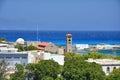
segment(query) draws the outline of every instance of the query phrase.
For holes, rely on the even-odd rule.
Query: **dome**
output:
[[[18,38],[16,41],[17,44],[24,44],[24,42],[25,42],[23,38]]]

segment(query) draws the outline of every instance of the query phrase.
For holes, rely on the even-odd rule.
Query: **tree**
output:
[[[17,71],[13,74],[11,76],[10,80],[24,80],[25,79],[24,68],[21,64],[16,64]]]
[[[5,42],[8,40],[5,38],[0,38],[0,42],[6,41]]]
[[[55,80],[51,77],[46,76],[41,79],[42,80]]]
[[[114,69],[109,75],[109,77],[108,75],[106,80],[120,80],[120,68],[116,69]]]
[[[28,79],[28,80],[35,77],[35,64],[29,63],[31,64],[27,64],[25,68],[27,71],[26,72],[26,76]]]
[[[120,60],[120,56],[115,56],[114,59]]]
[[[20,51],[24,51],[25,50],[23,46],[21,45],[16,45],[15,48],[18,48],[19,53]]]
[[[37,64],[32,64],[26,67],[29,71],[29,72],[33,72],[30,74],[34,74],[33,75],[34,80],[39,80],[43,79],[44,80],[46,78],[51,78],[56,79],[58,76],[58,74],[61,74],[62,69],[60,65],[56,62],[52,60],[43,60],[41,61]]]
[[[66,57],[65,55],[65,64],[63,68],[62,76],[63,76],[65,80],[104,80],[105,79],[105,75],[103,71],[102,70],[101,66],[95,63],[89,63],[85,61],[85,57],[77,54],[77,55],[73,53],[68,53]]]
[[[101,66],[95,63],[91,63],[78,61],[77,62],[71,63],[64,66],[63,74],[62,74],[66,80],[104,80],[105,76],[104,72],[102,70]]]
[[[23,48],[27,51],[34,50],[39,50],[34,46],[31,45]]]
[[[6,60],[2,60],[0,63],[0,80],[5,80],[6,78],[5,79],[6,75],[5,72],[6,74],[6,69],[7,65],[5,61]]]
[[[88,58],[98,59],[103,57],[103,55],[98,53],[99,52],[89,52],[87,55]]]
[[[64,80],[64,79],[61,75],[60,77],[58,77],[54,80]]]

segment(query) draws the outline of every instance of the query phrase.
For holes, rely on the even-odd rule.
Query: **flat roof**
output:
[[[120,64],[120,60],[110,59],[88,59],[87,62],[94,62],[101,65],[116,65],[117,66],[118,65],[119,66]]]

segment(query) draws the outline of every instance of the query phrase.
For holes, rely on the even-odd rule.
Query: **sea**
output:
[[[101,44],[120,44],[120,31],[35,31],[19,30],[0,30],[0,37],[3,37],[7,39],[7,41],[11,42],[15,42],[18,38],[22,38],[26,41],[37,41],[37,40],[41,42],[51,42],[55,44],[58,44],[62,46],[65,46],[66,42],[66,34],[72,34],[73,47],[76,44],[88,44],[92,45]],[[107,54],[105,53],[110,54],[114,54],[112,53],[116,51],[103,51],[100,53]],[[117,50],[116,53],[116,55],[120,55],[120,50]]]

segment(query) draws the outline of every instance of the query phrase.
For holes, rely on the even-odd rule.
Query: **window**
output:
[[[14,57],[15,59],[19,59],[21,57]]]
[[[22,57],[22,59],[27,59],[27,57]]]
[[[113,70],[117,68],[115,67],[113,67]]]
[[[11,59],[13,57],[6,57],[7,59]]]
[[[23,63],[23,66],[25,66],[25,63]]]
[[[109,73],[110,72],[110,68],[108,66],[107,68],[107,73]]]
[[[11,50],[8,50],[8,52],[11,52]]]
[[[71,39],[68,40],[71,41]]]

